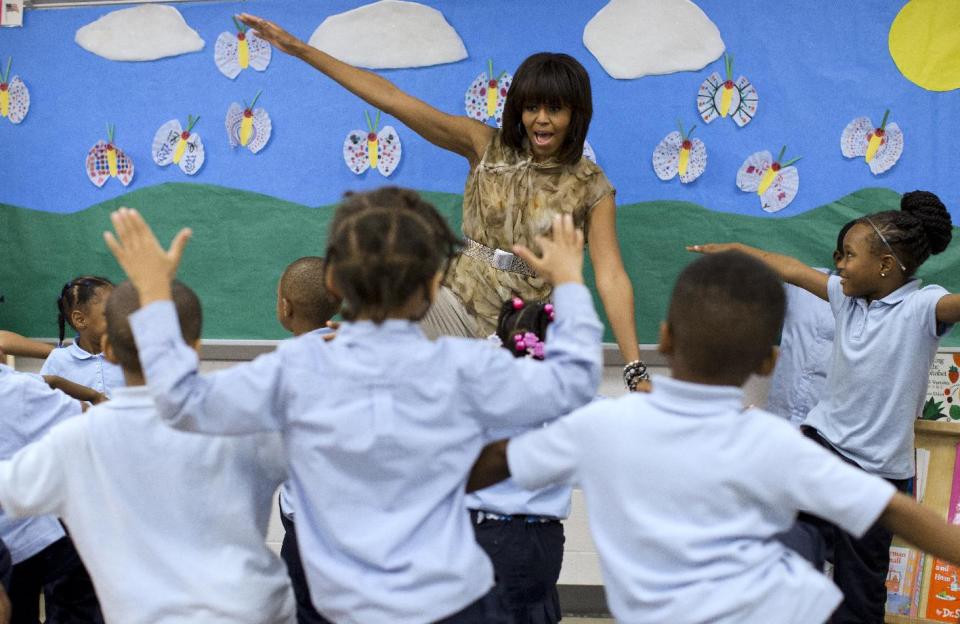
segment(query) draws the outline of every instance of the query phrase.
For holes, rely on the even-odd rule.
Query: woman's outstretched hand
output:
[[[169,300],[171,296],[171,283],[176,273],[186,244],[193,232],[188,228],[181,229],[173,240],[168,250],[164,250],[149,226],[137,210],[123,207],[111,214],[111,220],[117,236],[108,231],[104,233],[105,242],[139,294],[141,307],[158,300]]]
[[[514,246],[513,251],[519,256],[541,277],[555,285],[567,282],[583,283],[582,271],[584,238],[582,230],[576,228],[570,215],[556,215],[553,219],[553,225],[549,236],[536,236],[535,241],[543,253],[539,257],[526,247],[521,245]]]
[[[304,42],[291,34],[276,24],[268,20],[246,13],[241,13],[236,17],[242,22],[257,32],[259,37],[285,53],[293,55]]]

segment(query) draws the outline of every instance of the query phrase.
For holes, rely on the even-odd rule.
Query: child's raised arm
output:
[[[827,287],[829,276],[813,268],[790,256],[767,251],[752,247],[739,243],[708,243],[710,244],[691,245],[686,247],[687,251],[706,254],[728,251],[737,251],[754,257],[762,261],[774,270],[786,282],[802,288],[823,299],[828,301],[828,292]]]
[[[960,322],[960,294],[951,294],[943,296],[937,303],[936,308],[936,318],[939,323],[954,324]]]
[[[183,229],[177,234],[168,250],[164,250],[138,211],[122,208],[110,216],[117,234],[104,233],[105,241],[139,293],[141,308],[129,318],[148,386],[162,417],[178,429],[218,434],[241,434],[278,430],[281,362],[277,352],[262,355],[254,360],[211,375],[199,376],[197,354],[183,341],[175,308],[171,299],[171,284],[190,234],[190,229]]]
[[[259,36],[281,50],[306,62],[369,104],[397,118],[424,138],[440,147],[466,157],[472,165],[479,162],[496,129],[464,116],[449,115],[404,92],[384,78],[372,72],[347,64],[293,36],[275,23],[250,14],[241,13],[238,17],[242,22],[256,30]]]

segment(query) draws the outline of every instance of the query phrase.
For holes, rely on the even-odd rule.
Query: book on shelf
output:
[[[960,620],[960,568],[939,559],[934,559],[928,587],[926,592],[928,601],[926,612],[926,618],[934,621],[956,623]],[[947,520],[949,524],[960,525],[960,444],[958,444],[956,454],[949,506],[947,510]]]
[[[891,614],[910,616],[915,616],[919,610],[920,588],[924,558],[924,554],[914,549],[894,546],[890,548],[890,567],[888,571],[886,582],[887,592],[886,613]]]
[[[927,398],[919,418],[925,420],[960,422],[960,353],[938,352],[935,356],[929,373],[927,393]]]
[[[928,480],[929,466],[931,455],[929,449],[919,447],[915,449],[916,457],[916,470],[914,482],[914,497],[918,503],[922,503],[924,499]]]

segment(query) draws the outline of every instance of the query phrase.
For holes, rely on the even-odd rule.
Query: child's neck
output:
[[[146,385],[144,373],[140,372],[135,372],[123,369],[123,374],[126,387],[133,387]]]
[[[294,317],[290,323],[290,332],[296,337],[298,337],[316,330],[327,327],[325,324],[318,325],[314,322]]]
[[[84,334],[79,334],[77,338],[77,345],[82,349],[88,353],[95,355],[99,354],[101,350],[100,347],[100,342],[99,338],[95,338]]]
[[[882,299],[886,297],[901,288],[909,280],[906,278],[901,281],[898,280],[889,282],[884,281],[877,290],[862,296],[868,304],[873,301]]]
[[[717,386],[728,386],[741,387],[748,380],[740,375],[732,374],[728,375],[708,376],[704,375],[692,370],[676,360],[671,360],[671,377],[675,380],[704,385]]]

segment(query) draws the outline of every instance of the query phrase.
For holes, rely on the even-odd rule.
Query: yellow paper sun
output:
[[[922,88],[933,91],[947,91],[960,88],[960,3],[956,0],[910,0],[900,11],[894,20],[889,32],[889,49],[894,62],[905,77]]]

